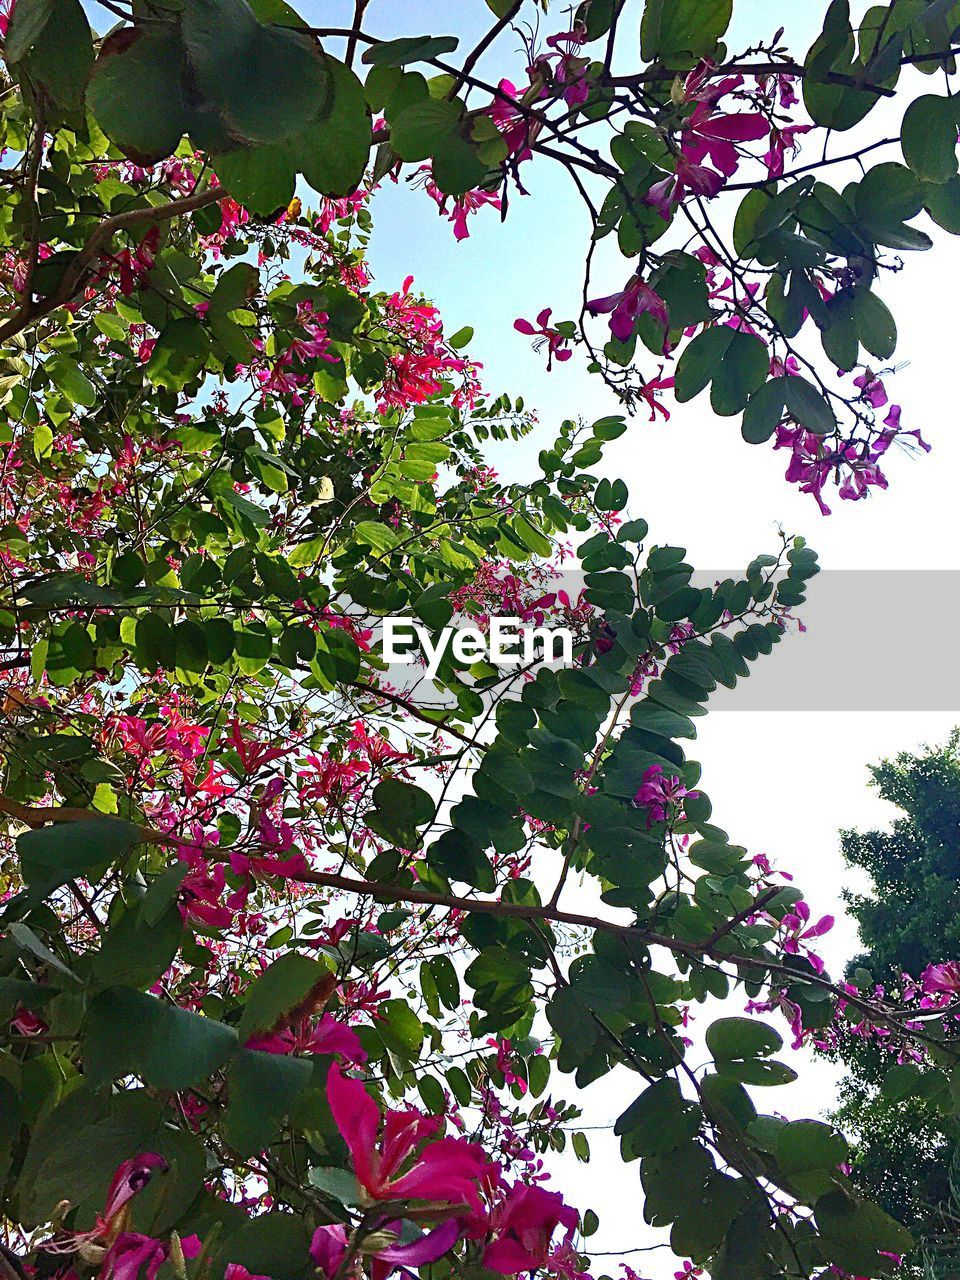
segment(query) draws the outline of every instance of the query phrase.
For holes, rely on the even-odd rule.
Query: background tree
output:
[[[711,388],[712,408],[791,451],[791,479],[856,498],[883,483],[877,460],[908,433],[860,351],[889,360],[896,331],[872,284],[930,238],[911,224],[925,203],[949,225],[957,192],[953,99],[929,94],[907,108],[902,153],[838,192],[804,173],[773,187],[789,143],[783,115],[799,80],[816,129],[833,134],[862,120],[908,68],[952,72],[956,6],[897,4],[871,13],[854,41],[845,4],[830,5],[822,38],[802,64],[771,39],[732,59],[721,43],[732,6],[655,0],[644,8],[639,71],[613,73],[624,6],[595,2],[525,53],[517,87],[476,75],[481,56],[498,57],[523,6],[493,0],[488,34],[453,64],[456,36],[379,40],[361,26],[317,31],[279,0],[112,4],[102,38],[77,0],[17,0],[5,32],[3,110],[0,537],[4,855],[0,949],[0,1159],[5,1273],[110,1280],[380,1279],[426,1265],[437,1274],[582,1276],[598,1215],[541,1186],[547,1150],[590,1151],[560,1077],[587,1088],[622,1067],[638,1091],[615,1125],[625,1162],[639,1161],[644,1214],[682,1258],[724,1279],[889,1274],[912,1236],[850,1181],[847,1142],[831,1125],[758,1112],[755,1090],[795,1079],[769,1014],[785,1015],[798,1045],[845,1017],[914,1061],[906,1084],[948,1100],[955,1031],[950,968],[900,996],[858,992],[826,975],[815,945],[831,924],[717,825],[688,743],[717,683],[733,688],[784,634],[818,565],[803,538],[787,537],[734,578],[698,588],[682,548],[657,544],[621,481],[597,475],[605,445],[629,429],[624,416],[556,424],[523,482],[501,483],[496,449],[533,429],[524,407],[480,388],[466,329],[453,335],[410,281],[375,290],[364,257],[378,183],[410,176],[463,231],[475,209],[510,202],[532,157],[563,163],[631,265],[621,292],[585,301],[583,322],[524,322],[557,361],[579,342],[629,406],[656,408],[671,379],[636,366],[674,357],[681,399]],[[376,634],[385,616],[413,616],[434,636],[455,617],[507,614],[576,631],[574,665],[515,671],[450,653],[426,688],[398,689],[386,679]],[[683,1032],[687,1007],[736,994],[745,1015],[717,1017],[694,1047]],[[740,188],[731,250],[703,203]],[[585,574],[583,594],[566,596],[555,572],[574,553]],[[822,336],[815,361],[793,342],[803,327]]]
[[[960,735],[954,734],[944,746],[901,755],[870,770],[878,794],[900,811],[889,831],[843,832],[842,849],[848,865],[866,872],[872,885],[867,893],[846,895],[850,912],[856,921],[865,950],[850,963],[845,977],[864,991],[876,983],[899,997],[940,960],[956,962],[960,957]],[[854,1176],[863,1189],[922,1235],[941,1233],[943,1209],[951,1204],[951,1166],[958,1133],[955,1121],[924,1096],[897,1097],[896,1076],[885,1091],[884,1081],[891,1064],[889,1052],[872,1040],[847,1032],[833,1045],[833,1053],[848,1070],[841,1087],[841,1104],[835,1116],[858,1140]]]

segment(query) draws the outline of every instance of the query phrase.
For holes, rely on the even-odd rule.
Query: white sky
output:
[[[743,565],[757,552],[775,548],[777,524],[806,536],[829,569],[958,569],[956,522],[960,450],[955,404],[958,363],[954,309],[960,247],[935,228],[936,248],[928,254],[909,254],[902,274],[883,278],[877,290],[894,310],[901,335],[896,358],[907,365],[888,385],[908,427],[919,427],[935,451],[927,458],[889,457],[890,490],[861,503],[833,501],[834,516],[821,518],[811,497],[799,494],[784,483],[785,455],[742,443],[737,420],[714,418],[704,397],[674,412],[670,424],[650,426],[641,416],[606,454],[605,473],[624,477],[631,490],[630,515],[648,518],[653,540],[688,546],[692,563],[708,569]],[[587,223],[563,177],[535,161],[524,174],[533,195],[513,198],[505,225],[488,209],[472,220],[472,238],[458,246],[424,194],[391,188],[376,200],[372,260],[381,287],[393,289],[408,273],[442,308],[449,333],[468,323],[477,329],[470,353],[484,362],[487,387],[519,394],[539,409],[544,432],[533,443],[501,450],[499,470],[518,478],[562,417],[583,415],[588,421],[619,408],[578,356],[548,376],[542,359],[512,327],[514,319],[553,305],[555,319],[577,315]],[[843,917],[840,891],[855,882],[843,868],[838,849],[838,828],[884,825],[891,814],[867,787],[867,764],[926,742],[941,741],[960,718],[960,706],[939,713],[714,713],[705,718],[693,754],[701,761],[716,820],[739,842],[795,873],[815,912],[834,912],[841,920],[821,948],[835,972],[856,947],[854,930]],[[622,1169],[610,1134],[590,1133],[595,1158],[587,1168],[565,1159],[556,1182],[579,1207],[592,1206],[601,1216],[598,1249],[631,1248],[655,1238],[641,1223],[638,1165]],[[744,47],[784,24],[791,47],[802,56],[817,31],[827,4],[800,0],[738,0],[731,48]],[[383,0],[370,6],[369,28],[380,35],[461,32],[465,23],[487,26],[485,6]],[[830,1105],[836,1084],[831,1066],[786,1058],[801,1070],[801,1082],[783,1089],[753,1092],[760,1107],[816,1116]],[[889,681],[906,664],[923,659],[923,618],[898,616],[896,599],[888,600],[889,630],[869,640],[889,652]],[[637,1089],[631,1080],[591,1087],[585,1125],[606,1125],[631,1101]],[[674,1268],[663,1253],[629,1259],[645,1276],[668,1277]],[[897,131],[878,109],[865,124],[871,139]],[[626,267],[616,259],[595,293],[621,285]],[[835,656],[837,664],[856,664],[862,637]],[[915,73],[908,73],[913,92],[942,91]],[[546,32],[559,28],[563,12],[557,7]],[[322,5],[326,22],[343,5]],[[835,141],[838,154],[851,148],[843,136]],[[901,159],[896,145],[879,158]],[[616,1257],[595,1269],[615,1271]]]

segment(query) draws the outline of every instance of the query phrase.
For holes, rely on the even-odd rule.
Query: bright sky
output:
[[[774,548],[778,524],[808,537],[826,569],[957,569],[956,494],[960,445],[952,402],[957,359],[951,282],[957,279],[960,248],[938,231],[933,253],[909,255],[902,275],[887,275],[878,288],[899,319],[901,372],[888,383],[909,427],[919,427],[935,448],[930,458],[891,457],[886,469],[891,488],[863,503],[833,502],[834,516],[822,519],[812,500],[784,483],[785,455],[742,443],[736,420],[715,418],[703,398],[675,411],[669,424],[649,425],[642,415],[606,454],[605,472],[628,481],[632,516],[644,515],[657,541],[687,545],[693,563],[712,570],[743,565],[758,551]],[[497,460],[502,473],[517,478],[562,417],[594,419],[619,408],[578,356],[547,375],[543,359],[511,325],[551,305],[556,319],[576,316],[587,221],[563,174],[534,161],[525,172],[532,196],[513,198],[505,225],[488,209],[471,220],[471,239],[458,245],[423,193],[388,188],[376,201],[371,259],[380,287],[395,288],[407,274],[440,305],[450,332],[468,323],[477,331],[470,352],[483,362],[487,387],[521,395],[539,410],[544,435]],[[881,680],[875,713],[722,711],[705,718],[696,750],[717,821],[739,842],[795,873],[816,913],[834,912],[840,922],[821,950],[836,973],[856,946],[855,931],[843,917],[841,889],[856,883],[839,858],[838,828],[886,825],[891,813],[867,787],[867,765],[885,756],[943,739],[960,715],[960,705],[932,713],[885,711]],[[623,1171],[610,1132],[590,1132],[595,1159],[585,1168],[566,1158],[556,1170],[557,1183],[580,1207],[593,1206],[602,1217],[597,1249],[626,1250],[663,1238],[642,1226],[637,1165]],[[790,47],[802,55],[817,33],[826,5],[805,0],[736,0],[730,48],[743,48],[784,25]],[[483,5],[373,0],[367,26],[378,35],[470,33],[460,25],[473,15],[488,25]],[[853,668],[864,643],[889,654],[888,681],[923,652],[923,617],[900,618],[896,599],[877,599],[877,611],[890,618],[889,629],[868,638],[853,635],[832,661]],[[762,1110],[784,1109],[795,1115],[821,1115],[835,1095],[835,1069],[804,1054],[787,1057],[801,1072],[801,1082],[786,1089],[753,1092]],[[590,1092],[583,1124],[605,1126],[634,1098],[636,1076]],[[674,1270],[666,1253],[627,1257],[642,1275],[667,1278]],[[622,261],[614,258],[596,293],[621,284],[626,275]],[[887,135],[880,109],[867,118],[871,138]],[[347,16],[347,4],[323,4],[324,22]],[[518,60],[505,67],[485,60],[487,75],[516,73]],[[911,72],[914,93],[926,91],[924,78]],[[545,34],[560,27],[562,11],[557,7]],[[609,1257],[595,1269],[615,1271],[618,1257]],[[894,145],[881,158],[901,159]],[[851,149],[841,137],[836,153]],[[890,588],[879,574],[877,591]]]

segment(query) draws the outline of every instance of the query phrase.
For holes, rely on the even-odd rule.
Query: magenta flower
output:
[[[922,989],[929,994],[944,993],[954,994],[960,991],[960,963],[953,961],[933,965],[929,965],[924,971],[920,979]]]
[[[682,1265],[682,1269],[674,1273],[674,1280],[692,1280],[703,1275],[703,1268],[697,1267],[689,1260],[685,1260]]]
[[[697,166],[707,159],[726,177],[730,177],[737,169],[740,157],[735,144],[765,138],[770,131],[770,124],[763,115],[756,113],[713,115],[712,104],[700,103],[686,123],[682,144],[683,155]]]
[[[888,400],[884,385],[880,378],[867,367],[864,372],[853,379],[853,384],[859,388],[861,393],[860,398],[877,410],[887,404]]]
[[[537,59],[537,64],[545,66],[549,75],[551,58],[555,58],[557,63],[553,74],[557,82],[564,85],[563,97],[569,107],[581,105],[589,96],[591,84],[585,73],[590,64],[590,59],[577,55],[587,36],[586,28],[578,22],[571,30],[547,37],[546,44],[556,52]]]
[[[490,205],[498,210],[501,210],[501,198],[494,192],[488,192],[481,189],[474,189],[452,200],[452,207],[447,219],[453,224],[455,238],[458,242],[470,237],[468,217],[486,205]],[[421,167],[421,172],[431,175],[424,180],[424,189],[437,205],[440,214],[447,215],[447,203],[449,198],[441,191],[432,178],[432,169],[427,165]]]
[[[97,1215],[94,1226],[89,1230],[64,1234],[64,1238],[55,1238],[44,1245],[46,1251],[53,1254],[72,1254],[91,1244],[101,1250],[109,1243],[110,1247],[103,1255],[102,1280],[112,1280],[115,1274],[122,1280],[135,1280],[144,1264],[150,1262],[152,1267],[148,1272],[148,1280],[152,1278],[166,1256],[165,1251],[153,1265],[153,1246],[157,1245],[161,1250],[166,1247],[150,1238],[125,1231],[130,1216],[129,1203],[150,1181],[155,1171],[166,1173],[169,1167],[167,1161],[157,1153],[146,1152],[122,1162],[116,1170],[107,1191],[104,1212]]]
[[[479,1206],[477,1182],[489,1165],[481,1147],[452,1137],[433,1140],[441,1123],[439,1118],[426,1116],[414,1110],[387,1112],[381,1137],[379,1108],[359,1081],[344,1076],[338,1064],[332,1065],[327,1079],[327,1096],[335,1122],[347,1145],[358,1181],[371,1202],[411,1198],[438,1201],[445,1204]]]
[[[104,1229],[108,1229],[114,1225],[114,1219],[132,1198],[150,1182],[155,1171],[166,1173],[169,1167],[168,1162],[160,1155],[150,1152],[146,1152],[123,1162],[117,1167],[108,1189],[103,1218]]]
[[[533,344],[535,350],[539,350],[546,344],[548,351],[547,371],[551,370],[554,357],[561,362],[569,360],[573,354],[568,346],[569,338],[562,335],[557,328],[551,327],[549,323],[553,308],[545,308],[537,315],[535,323],[522,318],[517,318],[514,323],[515,330],[527,336],[534,336],[538,339]]]
[[[795,125],[782,128],[773,127],[770,131],[770,143],[769,148],[762,158],[767,167],[769,177],[781,177],[784,171],[785,156],[787,152],[794,156],[798,150],[800,145],[795,141],[798,135],[806,133],[812,129],[813,125]]]
[[[835,452],[827,450],[821,438],[800,427],[779,426],[776,430],[773,449],[788,448],[792,450],[790,461],[785,472],[785,479],[789,482],[799,484],[801,492],[813,494],[823,516],[830,516],[831,510],[822,497],[822,490],[838,464],[839,458]]]
[[[506,1197],[492,1212],[489,1223],[493,1238],[484,1251],[482,1262],[484,1267],[505,1275],[537,1270],[546,1264],[553,1235],[558,1226],[564,1226],[569,1239],[578,1226],[578,1215],[572,1207],[565,1204],[560,1194],[548,1192],[535,1185],[516,1183],[510,1189]]]
[[[655,821],[666,822],[673,812],[677,812],[684,798],[698,796],[697,792],[688,790],[677,776],[666,777],[661,765],[652,765],[645,770],[640,786],[635,794],[633,802],[636,807],[648,809],[648,825]]]
[[[875,460],[885,453],[893,441],[905,437],[913,437],[921,449],[928,454],[931,450],[931,446],[924,441],[919,430],[905,430],[901,425],[902,407],[898,404],[891,404],[887,414],[883,420],[884,425],[888,430],[881,432],[879,438],[872,444],[872,458]]]
[[[813,924],[810,924],[810,907],[802,900],[795,903],[791,912],[785,915],[780,922],[783,949],[786,954],[796,955],[805,954],[818,974],[824,971],[824,962],[805,945],[811,940],[821,937],[833,928],[835,921],[833,915],[825,915]]]
[[[665,421],[669,420],[671,414],[656,397],[658,392],[673,389],[675,384],[675,379],[671,376],[666,378],[662,377],[664,365],[660,364],[656,377],[646,381],[639,392],[640,397],[644,400],[651,410],[649,421],[654,422],[658,413],[662,415]]]
[[[724,185],[724,177],[707,167],[692,162],[682,153],[677,159],[675,172],[652,186],[645,197],[645,203],[656,209],[665,221],[669,221],[675,208],[683,199],[687,192],[709,198],[716,196]]]
[[[540,127],[539,122],[524,113],[521,106],[524,95],[510,80],[501,79],[498,85],[500,93],[494,100],[489,109],[489,114],[503,137],[514,163],[518,164],[533,157],[529,144]]]
[[[373,1280],[385,1280],[395,1269],[423,1265],[434,1262],[450,1251],[460,1234],[460,1228],[456,1220],[450,1219],[409,1244],[387,1244],[376,1249],[371,1258],[371,1269]],[[311,1257],[326,1280],[333,1280],[337,1274],[348,1245],[346,1230],[339,1224],[320,1226],[314,1233],[310,1247]],[[399,1234],[401,1223],[394,1220],[377,1229],[376,1236]]]
[[[317,1022],[307,1017],[295,1027],[286,1028],[275,1034],[265,1034],[253,1037],[245,1043],[245,1048],[283,1055],[292,1054],[320,1054],[337,1055],[348,1063],[363,1065],[368,1058],[355,1032],[326,1012]]]
[[[141,1276],[146,1280],[154,1280],[169,1254],[169,1245],[155,1238],[132,1232],[122,1232],[111,1245],[103,1259],[99,1280],[140,1280]]]
[[[511,1041],[507,1039],[488,1038],[486,1044],[496,1050],[496,1068],[502,1074],[507,1085],[517,1085],[522,1093],[527,1093],[527,1082],[521,1077],[517,1075],[514,1069],[514,1059]]]
[[[630,279],[624,289],[618,293],[595,299],[587,303],[587,309],[592,315],[610,314],[610,330],[620,342],[627,342],[633,334],[636,320],[642,313],[648,313],[662,327],[666,346],[666,334],[669,327],[669,313],[665,302],[656,291],[634,274]]]

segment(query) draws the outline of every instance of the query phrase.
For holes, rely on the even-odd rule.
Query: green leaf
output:
[[[78,111],[82,106],[85,88],[94,59],[92,32],[79,0],[52,0],[50,16],[39,28],[30,51],[19,65],[19,71],[27,73],[30,79],[41,87],[58,106],[70,111]]]
[[[370,112],[361,83],[351,69],[335,59],[327,56],[326,63],[332,99],[328,116],[312,123],[290,143],[291,157],[308,183],[320,194],[335,197],[348,195],[356,189],[362,178],[368,161],[372,137]]]
[[[897,330],[895,321],[890,311],[878,296],[870,291],[859,291],[854,294],[853,305],[853,314],[860,342],[876,359],[887,360],[894,354],[897,341]]]
[[[647,0],[641,22],[641,55],[645,62],[660,61],[673,66],[675,60],[696,59],[712,52],[727,29],[732,16],[732,0]]]
[[[221,1245],[215,1251],[211,1275],[223,1275],[227,1263],[236,1263],[244,1267],[253,1275],[270,1276],[272,1280],[302,1280],[310,1263],[309,1247],[310,1233],[308,1221],[299,1214],[270,1212],[244,1222],[235,1230],[231,1231]]]
[[[748,443],[755,444],[763,443],[771,437],[783,418],[786,399],[786,377],[776,377],[768,380],[751,396],[744,412],[741,427],[742,436]]]
[[[765,381],[769,367],[769,358],[765,345],[758,337],[724,326],[716,326],[705,330],[694,338],[684,350],[677,365],[675,390],[678,401],[685,402],[693,398],[712,381],[711,404],[717,413],[726,416],[738,413],[745,408],[749,398]]]
[[[924,95],[913,100],[906,109],[901,128],[901,145],[905,162],[920,180],[940,184],[945,183],[958,176],[957,145],[957,108],[952,98],[933,95]]]
[[[333,985],[332,975],[325,966],[313,958],[291,951],[281,956],[268,967],[248,988],[242,1016],[236,1032],[242,1045],[258,1032],[266,1032],[279,1025],[284,1025],[298,1006],[303,1006],[305,1013],[312,1012],[316,996],[326,987],[328,995]]]
[[[482,185],[489,168],[482,158],[477,147],[457,134],[453,134],[437,144],[432,161],[432,175],[440,190],[446,195],[459,196]]]
[[[237,1046],[237,1033],[231,1028],[210,1018],[175,1007],[151,996],[122,987],[114,987],[97,996],[90,1004],[83,1031],[83,1056],[85,1073],[92,1082],[105,1083],[130,1075],[138,1075],[147,1083],[159,1089],[181,1090],[200,1083],[222,1066]]]
[[[893,1261],[880,1255],[887,1254],[907,1255],[915,1243],[909,1231],[874,1204],[856,1199],[840,1190],[834,1190],[820,1197],[815,1206],[816,1222],[831,1260],[844,1270],[861,1275],[879,1276],[895,1270]]]
[[[374,812],[367,818],[367,825],[387,839],[407,849],[415,848],[421,838],[418,829],[432,821],[435,814],[435,804],[429,793],[417,786],[389,777],[378,783],[373,792]]]
[[[190,318],[177,318],[168,322],[161,331],[146,367],[147,377],[156,384],[169,390],[179,391],[199,374],[210,352],[210,340],[205,328],[198,320]]]
[[[261,25],[245,0],[185,0],[182,31],[184,40],[197,85],[207,100],[218,108],[235,138],[246,142],[272,144],[297,134],[328,107],[329,75],[318,44],[312,37],[288,27]]]
[[[895,229],[918,213],[923,205],[923,191],[917,178],[910,170],[894,162],[888,162],[876,166],[867,173],[856,189],[855,198],[856,212],[859,218],[871,232]]]
[[[778,1132],[775,1153],[779,1165],[784,1172],[795,1173],[813,1170],[833,1170],[848,1158],[848,1146],[843,1137],[828,1125],[814,1120],[801,1120],[785,1124]]]
[[[140,165],[149,165],[175,152],[188,123],[188,115],[180,89],[184,71],[183,46],[177,34],[171,30],[130,27],[115,32],[104,41],[94,67],[87,93],[88,103],[105,134],[123,153]]]
[[[853,127],[868,114],[878,100],[876,93],[840,83],[831,83],[823,78],[830,73],[854,76],[862,71],[862,63],[854,63],[855,43],[850,21],[849,0],[832,0],[826,14],[823,32],[810,49],[806,59],[803,83],[803,97],[806,110],[815,123],[830,129],[845,130]]]
[[[459,46],[459,40],[452,36],[420,36],[418,37],[403,37],[376,44],[366,49],[362,56],[362,61],[367,65],[381,67],[399,67],[413,62],[429,60],[454,51]]]
[[[960,234],[960,176],[942,184],[924,184],[923,189],[924,207],[934,221],[951,234]]]
[[[752,1018],[730,1017],[715,1020],[706,1031],[706,1045],[716,1061],[732,1061],[755,1057],[764,1057],[782,1048],[782,1037],[771,1027]]]
[[[355,1175],[347,1170],[333,1167],[315,1166],[309,1170],[308,1177],[311,1186],[315,1186],[334,1198],[342,1204],[352,1206],[360,1204],[361,1192]]]
[[[807,430],[816,435],[828,435],[836,430],[837,422],[828,402],[821,392],[805,379],[795,375],[787,375],[784,381],[786,408],[794,419]]]
[[[689,401],[705,389],[712,379],[720,362],[725,356],[733,340],[734,331],[728,326],[715,326],[705,330],[694,338],[684,349],[679,360],[676,373],[675,393],[678,401],[682,403]]]
[[[358,539],[367,544],[377,552],[384,553],[393,549],[399,540],[396,533],[387,525],[374,521],[359,521],[354,531]]]
[[[106,818],[93,818],[87,820],[58,823],[26,832],[18,837],[16,845],[24,880],[33,893],[43,897],[77,876],[92,878],[126,856],[139,838],[139,831],[135,824],[120,819]]]
[[[95,405],[97,397],[95,387],[82,370],[77,362],[64,354],[55,354],[46,361],[44,367],[51,380],[72,404],[89,408]]]
[[[683,1098],[677,1083],[673,1078],[665,1078],[649,1086],[616,1121],[613,1132],[622,1137],[623,1157],[630,1159],[640,1156],[662,1155],[687,1142],[699,1132],[702,1118],[701,1108]]]
[[[429,961],[430,970],[441,1002],[450,1011],[456,1010],[460,1004],[460,986],[456,970],[447,955],[439,954]]]
[[[424,1029],[416,1015],[407,1003],[400,999],[385,1000],[380,1004],[377,1031],[387,1048],[409,1061],[415,1060],[418,1055],[424,1039]]]
[[[417,1088],[425,1108],[431,1113],[437,1115],[442,1115],[446,1109],[446,1100],[443,1088],[439,1081],[434,1076],[426,1075],[420,1077],[417,1081]]]
[[[257,214],[268,216],[286,208],[295,194],[297,167],[293,154],[293,143],[241,148],[223,155],[213,156],[213,165],[219,180],[236,201]]]
[[[407,161],[418,161],[427,160],[453,138],[460,124],[462,109],[460,102],[428,97],[420,100],[401,110],[393,120],[391,126],[391,145],[398,156]]]
[[[284,1118],[290,1114],[300,1093],[313,1077],[313,1064],[309,1059],[244,1049],[232,1061],[227,1077],[228,1101],[223,1123],[223,1134],[226,1141],[241,1156],[249,1156],[264,1150],[274,1140]]]
[[[40,37],[54,9],[53,0],[23,0],[22,4],[15,4],[4,42],[4,58],[8,65],[14,65],[23,59]]]
[[[448,345],[454,349],[459,350],[468,345],[472,340],[474,336],[474,330],[472,326],[467,325],[460,329],[448,339]]]
[[[92,974],[97,985],[108,986],[119,983],[140,988],[149,987],[166,972],[177,953],[184,936],[184,930],[178,907],[171,902],[155,922],[145,919],[142,910],[128,909],[104,934],[100,949],[92,958]],[[187,865],[180,863],[176,870]]]
[[[244,306],[249,299],[255,295],[259,280],[259,271],[250,263],[241,262],[235,264],[220,275],[209,302],[208,316],[225,315]]]

